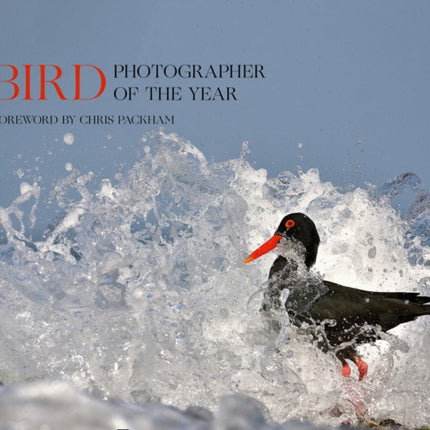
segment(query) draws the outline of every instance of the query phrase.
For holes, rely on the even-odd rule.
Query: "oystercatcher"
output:
[[[361,359],[356,350],[357,345],[369,343],[381,338],[381,331],[385,332],[401,324],[411,321],[420,316],[430,314],[430,297],[421,296],[414,292],[372,292],[348,287],[321,279],[309,273],[310,267],[315,263],[320,240],[315,224],[307,215],[300,213],[293,213],[284,217],[273,236],[246,259],[243,263],[249,263],[276,247],[279,254],[270,269],[268,287],[265,292],[261,311],[271,318],[285,306],[281,299],[281,292],[287,288],[289,292],[285,305],[288,314],[294,325],[310,330],[317,344],[324,352],[333,351],[342,364],[342,376],[349,376],[351,370],[346,360],[350,360],[357,365],[360,381],[367,375],[368,365]]]

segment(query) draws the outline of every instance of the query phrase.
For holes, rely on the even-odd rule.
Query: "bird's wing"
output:
[[[327,289],[327,293],[323,295],[315,302],[310,310],[310,314],[315,320],[334,319],[341,325],[354,324],[364,325],[363,324],[377,325],[381,326],[382,330],[386,331],[402,323],[410,321],[421,315],[430,314],[430,307],[424,304],[430,302],[430,297],[419,296],[419,293],[385,292],[373,292],[356,289],[344,286],[328,281],[324,281],[324,284]]]

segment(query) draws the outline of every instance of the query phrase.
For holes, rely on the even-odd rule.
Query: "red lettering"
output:
[[[62,71],[60,67],[56,65],[40,65],[40,100],[47,100],[46,95],[46,83],[51,83],[57,92],[57,93],[61,100],[67,100],[56,81],[62,76]],[[54,79],[46,80],[46,67],[53,67],[56,71],[56,76]]]
[[[98,67],[94,65],[86,64],[82,65],[78,64],[74,65],[75,69],[75,95],[74,100],[84,100],[86,101],[95,99],[99,97],[104,91],[106,87],[106,78],[102,70]],[[81,98],[80,88],[81,78],[81,67],[89,67],[94,69],[98,72],[100,79],[100,86],[99,90],[95,96],[88,98]]]
[[[0,66],[0,73],[2,72],[2,68],[6,70],[7,76],[10,69],[11,78],[5,79],[0,79],[0,95],[4,95],[3,87],[7,86],[1,84],[8,84],[12,91],[12,96],[0,98],[0,101],[9,101],[15,99],[19,96],[21,89],[24,95],[22,100],[29,101],[34,100],[32,97],[32,86],[37,86],[37,78],[39,78],[40,100],[48,100],[47,93],[50,84],[55,91],[58,97],[62,100],[81,100],[85,101],[97,99],[105,91],[107,82],[104,72],[97,66],[90,64],[74,64],[74,77],[72,76],[72,83],[74,78],[75,90],[73,99],[66,97],[60,85],[60,77],[61,79],[61,86],[68,78],[68,76],[63,76],[63,71],[60,66],[53,64],[47,65],[43,64],[39,65],[26,64],[22,65],[24,69],[20,76],[18,67],[8,64],[4,64]],[[97,89],[96,94],[89,97],[81,97],[81,91],[82,75],[86,69],[90,74],[96,72],[95,84],[92,88]],[[19,76],[22,79],[17,83]],[[94,80],[93,76],[91,82],[91,86]],[[39,71],[39,76],[36,76]],[[86,87],[90,86],[87,83]]]
[[[13,81],[17,78],[18,74],[18,70],[15,66],[11,65],[0,65],[0,67],[9,67],[12,71],[12,76],[10,79],[6,80],[0,80],[0,83],[8,83],[12,85],[14,91],[12,96],[8,98],[0,98],[0,100],[4,100],[5,101],[15,99],[19,94],[19,86]]]
[[[25,66],[24,64],[25,72],[25,96],[23,100],[32,100],[31,97],[31,72],[30,70],[32,66],[27,64]]]

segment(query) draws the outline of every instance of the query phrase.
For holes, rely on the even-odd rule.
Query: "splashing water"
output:
[[[115,186],[105,178],[95,193],[88,188],[94,176],[73,171],[57,183],[50,196],[64,212],[39,242],[32,241],[28,230],[34,225],[41,190],[36,185],[23,184],[20,196],[7,208],[0,208],[0,228],[5,239],[0,247],[0,306],[1,310],[0,379],[7,387],[0,391],[1,415],[7,408],[10,422],[14,422],[12,400],[19,405],[36,393],[48,392],[45,403],[52,405],[88,402],[101,421],[110,412],[99,399],[114,399],[124,402],[112,409],[121,419],[106,418],[105,424],[119,428],[141,422],[142,414],[173,414],[172,423],[191,425],[196,417],[214,410],[220,423],[241,413],[257,425],[270,417],[276,421],[308,420],[337,426],[347,418],[356,423],[358,406],[365,417],[390,418],[408,425],[422,425],[430,421],[428,357],[430,353],[430,318],[426,317],[394,330],[396,334],[362,349],[371,370],[365,382],[341,378],[339,362],[293,333],[279,348],[268,348],[275,340],[266,332],[258,312],[263,293],[259,293],[275,255],[266,256],[245,267],[242,259],[272,234],[281,218],[288,212],[305,211],[315,222],[322,240],[315,270],[327,279],[355,287],[372,290],[415,291],[430,295],[430,199],[415,177],[405,176],[376,188],[339,192],[332,184],[321,182],[316,168],[296,175],[286,171],[270,180],[264,170],[254,170],[243,157],[219,163],[208,163],[202,153],[187,141],[173,134],[158,133],[145,138],[144,155]],[[415,199],[406,217],[401,218],[389,203],[406,186],[413,188]],[[183,410],[192,405],[194,412],[183,415],[161,405],[171,405]],[[250,412],[257,402],[263,413]],[[75,389],[82,389],[87,394],[77,395]]]

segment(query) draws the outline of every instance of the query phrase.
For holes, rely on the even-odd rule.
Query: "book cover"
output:
[[[1,267],[0,422],[4,428],[120,429],[231,426],[293,428],[300,419],[309,430],[321,425],[400,424],[413,428],[428,425],[430,419],[428,355],[429,316],[422,316],[357,349],[370,368],[364,380],[352,364],[352,374],[345,379],[335,351],[323,352],[313,338],[288,325],[280,336],[267,329],[261,311],[269,270],[281,245],[252,264],[242,261],[273,234],[287,213],[303,212],[314,221],[320,238],[318,257],[309,275],[367,291],[430,294],[429,113],[429,4],[425,1],[294,1],[216,2],[160,0],[31,2],[3,0],[0,16],[0,263]],[[288,324],[288,314],[280,310],[277,319]]]

